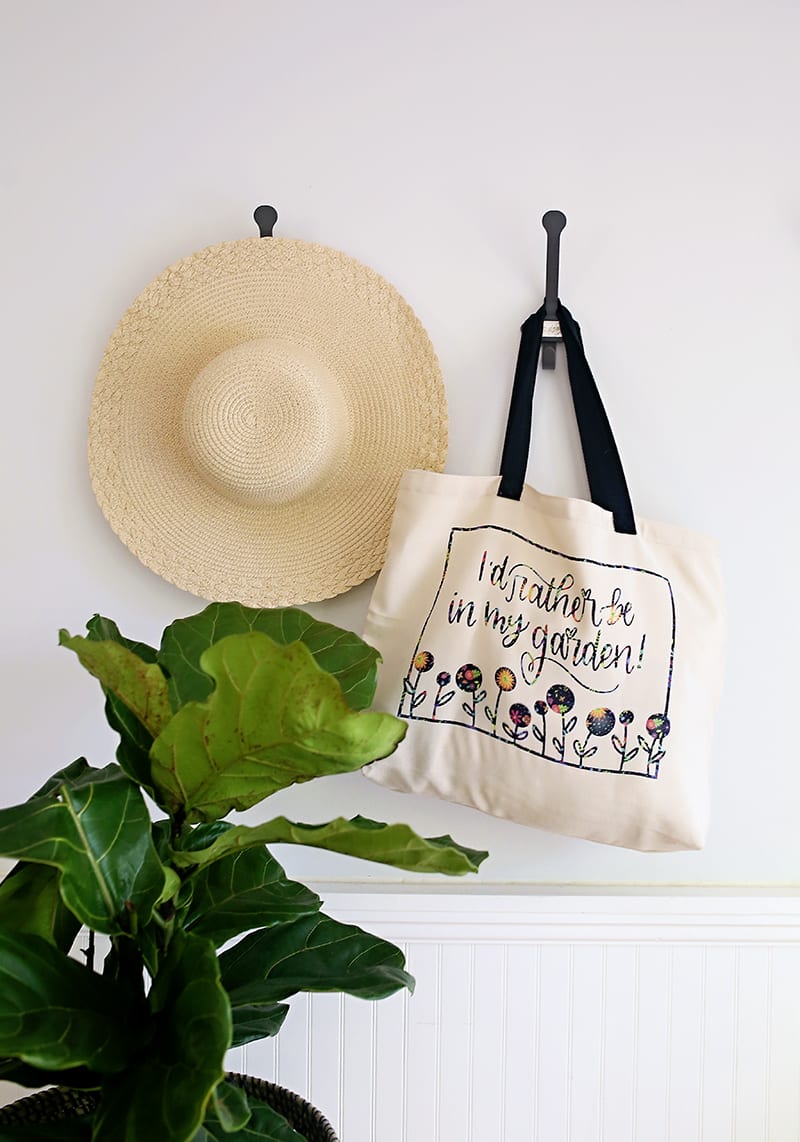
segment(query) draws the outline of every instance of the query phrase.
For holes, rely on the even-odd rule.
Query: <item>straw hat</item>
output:
[[[109,339],[95,386],[89,427],[89,462],[94,493],[113,530],[144,564],[177,586],[209,600],[236,600],[254,606],[288,605],[331,597],[365,580],[382,566],[399,478],[405,468],[443,469],[447,443],[447,408],[440,368],[428,336],[410,307],[383,277],[339,251],[303,241],[255,237],[209,247],[169,267],[140,294]]]

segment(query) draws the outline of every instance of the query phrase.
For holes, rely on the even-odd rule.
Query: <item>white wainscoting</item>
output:
[[[800,1142],[800,898],[796,895],[511,895],[324,892],[328,913],[401,943],[417,981],[416,993],[373,1003],[328,994],[297,999],[279,1038],[231,1052],[233,1067],[273,1079],[305,1095],[325,1112],[348,1142]]]

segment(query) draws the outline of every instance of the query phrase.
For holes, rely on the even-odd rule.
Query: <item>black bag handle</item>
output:
[[[602,401],[584,351],[580,327],[566,308],[559,302],[556,311],[566,352],[570,384],[592,502],[613,513],[615,530],[620,533],[636,534],[636,527],[629,493],[618,451]],[[498,496],[520,500],[529,456],[534,391],[545,318],[544,305],[524,322],[514,379],[501,463],[501,479]]]

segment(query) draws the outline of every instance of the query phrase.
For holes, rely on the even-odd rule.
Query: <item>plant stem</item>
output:
[[[86,960],[87,965],[90,970],[94,970],[95,946],[95,933],[93,929],[89,929],[88,938],[88,946],[82,952]]]
[[[180,839],[186,820],[185,810],[182,807],[177,810],[172,818],[170,842],[174,847]]]

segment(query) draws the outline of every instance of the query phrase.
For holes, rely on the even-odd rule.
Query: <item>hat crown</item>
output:
[[[220,493],[241,506],[261,506],[286,503],[303,496],[329,479],[348,455],[348,407],[336,378],[319,359],[302,346],[271,338],[259,338],[229,348],[211,360],[192,381],[183,406],[183,432],[188,454],[201,476]]]

